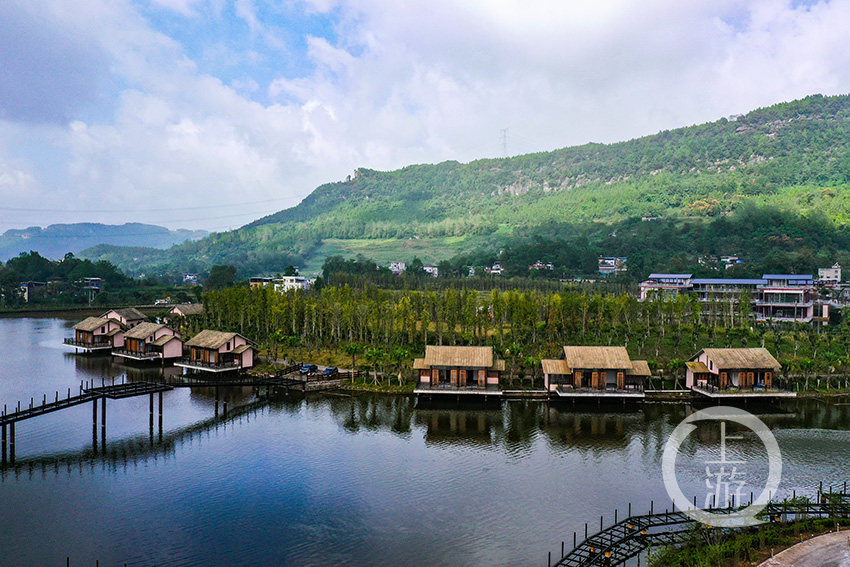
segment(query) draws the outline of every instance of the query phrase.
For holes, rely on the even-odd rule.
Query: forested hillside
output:
[[[791,213],[781,224],[790,225],[813,223],[835,256],[848,253],[843,227],[850,217],[850,98],[817,95],[706,124],[682,128],[616,144],[593,144],[509,158],[410,166],[390,173],[359,169],[352,180],[320,186],[299,205],[254,222],[236,231],[219,234],[163,252],[131,253],[113,248],[87,252],[87,256],[107,259],[124,268],[168,270],[208,269],[212,264],[233,263],[244,273],[281,271],[289,264],[318,268],[327,255],[354,256],[357,252],[380,262],[417,256],[425,261],[495,258],[505,246],[516,249],[538,237],[550,242],[570,242],[573,258],[561,258],[560,266],[571,266],[571,274],[588,273],[587,259],[597,253],[635,255],[638,240],[625,247],[611,240],[626,230],[641,233],[649,250],[665,260],[684,253],[683,262],[696,262],[693,238],[662,239],[657,236],[679,230],[701,233],[734,227],[739,215],[759,216],[751,208],[771,207],[767,217]],[[777,258],[776,269],[798,269],[794,259],[810,258],[817,241],[773,231],[764,235],[790,254]],[[744,227],[735,238],[700,245],[699,253],[752,255],[758,235]],[[756,253],[771,254],[772,245]],[[639,219],[649,219],[638,229]]]

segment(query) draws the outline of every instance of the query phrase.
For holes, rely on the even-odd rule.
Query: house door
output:
[[[439,384],[439,370],[437,369],[432,369],[431,372],[431,385],[434,386],[438,386]]]
[[[450,370],[450,382],[451,386],[457,387],[458,383],[458,371],[457,369],[454,369]]]
[[[617,381],[616,386],[618,390],[622,390],[625,389],[624,374],[623,372],[618,372],[617,375]]]
[[[467,383],[467,369],[463,369],[459,371],[459,387],[464,388],[466,387]]]
[[[484,370],[479,370],[478,373],[478,387],[481,388],[485,388],[486,386],[486,371]]]

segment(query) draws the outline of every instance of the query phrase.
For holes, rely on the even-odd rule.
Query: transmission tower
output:
[[[501,129],[501,135],[500,137],[501,141],[502,153],[502,157],[505,158],[508,156],[508,138],[509,128]]]

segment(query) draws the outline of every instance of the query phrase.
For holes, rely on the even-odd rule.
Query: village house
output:
[[[112,354],[116,356],[138,361],[144,361],[176,359],[182,357],[183,343],[176,331],[165,325],[147,322],[143,322],[128,330],[124,334],[124,347],[113,349]]]
[[[113,319],[117,321],[126,328],[131,328],[142,322],[147,321],[147,316],[146,316],[138,310],[134,308],[124,308],[120,309],[113,309],[101,315],[102,318]]]
[[[254,365],[255,347],[251,345],[249,340],[237,333],[203,330],[184,344],[189,355],[175,362],[176,366],[207,372],[222,372],[249,369]]]
[[[690,358],[686,365],[686,387],[700,393],[707,395],[740,391],[771,390],[775,389],[774,379],[781,366],[774,356],[765,348],[705,348]]]
[[[179,317],[186,318],[192,316],[201,315],[203,312],[203,303],[196,303],[194,304],[179,304],[172,307],[168,313],[169,318],[174,318]]]
[[[390,270],[393,274],[398,275],[406,271],[406,263],[403,261],[391,261],[389,267]]]
[[[116,320],[103,317],[89,317],[71,327],[74,331],[74,337],[64,339],[63,344],[78,351],[88,352],[101,351],[109,351],[115,348],[124,347],[124,326]]]
[[[282,277],[275,278],[273,282],[275,292],[283,293],[290,290],[309,290],[311,286],[310,280],[303,276],[280,276]]]
[[[627,270],[627,257],[606,257],[600,256],[598,260],[598,272],[603,275],[615,275],[621,273],[625,273]]]
[[[562,358],[557,360],[547,359],[541,361],[544,375],[544,388],[561,396],[613,395],[619,397],[643,397],[644,383],[651,373],[646,361],[631,361],[625,347],[607,346],[564,346]]]
[[[828,285],[840,284],[842,277],[840,264],[836,262],[831,268],[818,268],[818,281],[823,284]]]
[[[422,268],[426,273],[435,278],[437,278],[439,274],[438,266],[430,264],[424,264]]]
[[[501,373],[505,371],[505,361],[495,357],[492,346],[479,347],[471,346],[430,346],[426,346],[425,358],[414,359],[413,367],[420,375],[416,393],[444,393],[499,394]]]

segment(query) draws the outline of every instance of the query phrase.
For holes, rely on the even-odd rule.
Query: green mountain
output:
[[[592,144],[508,158],[411,166],[387,173],[360,168],[352,180],[322,185],[296,206],[258,220],[235,231],[221,233],[160,252],[101,247],[84,253],[89,257],[110,260],[125,270],[141,266],[147,270],[204,271],[214,264],[233,263],[244,274],[281,271],[291,263],[309,271],[320,267],[325,256],[362,254],[379,262],[417,257],[430,263],[479,250],[497,250],[504,245],[542,233],[555,238],[580,230],[643,219],[660,219],[668,223],[703,223],[734,214],[747,204],[795,211],[804,216],[814,212],[825,214],[835,227],[849,223],[850,214],[850,96],[814,96],[757,110],[737,117],[669,131],[615,144]]]
[[[0,261],[6,261],[25,252],[35,251],[45,258],[60,259],[68,252],[77,254],[83,250],[101,244],[108,244],[120,246],[142,246],[163,249],[192,240],[196,240],[209,235],[207,231],[172,230],[159,226],[135,223],[128,223],[121,225],[107,225],[95,223],[78,223],[74,224],[54,224],[45,228],[32,227],[21,230],[8,230],[0,236]]]

